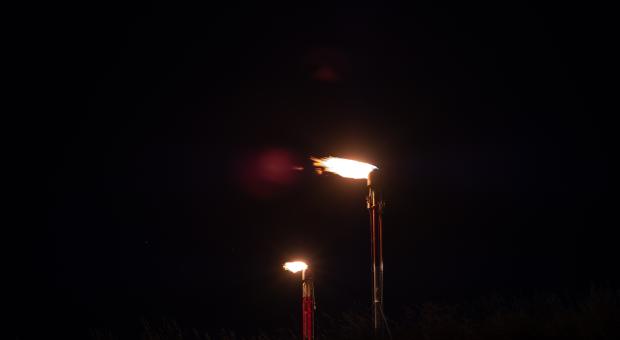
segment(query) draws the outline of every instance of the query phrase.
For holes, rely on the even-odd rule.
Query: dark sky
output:
[[[410,8],[319,5],[268,7],[263,4],[233,8],[165,4],[115,5],[67,5],[54,8],[54,14],[36,29],[42,79],[39,86],[50,98],[47,112],[36,114],[35,142],[42,156],[39,170],[45,180],[44,193],[35,204],[45,217],[45,232],[36,241],[33,260],[41,278],[24,284],[18,315],[23,332],[35,323],[62,334],[83,335],[90,328],[110,328],[129,334],[142,317],[168,317],[204,330],[228,328],[251,332],[259,328],[296,327],[299,280],[281,269],[282,262],[295,257],[308,259],[315,271],[320,312],[336,314],[346,310],[367,310],[370,291],[369,232],[364,183],[310,172],[308,157],[333,155],[367,161],[379,166],[384,181],[386,313],[397,316],[402,307],[428,301],[459,301],[496,292],[507,295],[543,292],[583,292],[592,283],[619,282],[611,240],[603,230],[615,224],[610,189],[612,128],[600,105],[604,40],[597,30],[597,9],[561,6],[541,7],[520,2],[509,5],[417,5]],[[293,165],[305,166],[305,172],[287,171]]]

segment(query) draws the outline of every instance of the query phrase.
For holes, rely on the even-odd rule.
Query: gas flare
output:
[[[296,261],[292,262],[286,262],[283,266],[284,269],[290,271],[294,273],[305,270],[309,267],[308,266],[307,264],[301,261]]]
[[[335,157],[316,158],[312,157],[310,159],[314,162],[313,165],[317,168],[317,172],[322,173],[322,171],[326,171],[334,173],[346,178],[359,179],[368,179],[369,173],[378,168],[374,165],[353,160]]]

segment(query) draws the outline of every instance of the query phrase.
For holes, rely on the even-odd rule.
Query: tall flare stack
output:
[[[292,262],[286,262],[283,267],[284,269],[293,273],[301,272],[302,284],[302,340],[314,340],[315,329],[314,320],[315,319],[314,315],[316,307],[315,305],[314,290],[314,283],[309,271],[308,270],[308,265],[301,261],[294,261]]]
[[[325,172],[334,173],[345,178],[358,179],[366,179],[368,188],[367,205],[370,217],[371,237],[372,304],[373,314],[373,327],[375,338],[383,337],[383,327],[386,326],[383,308],[383,254],[382,231],[382,214],[384,203],[377,192],[378,167],[374,165],[349,159],[335,157],[331,157],[318,158],[312,157],[313,164],[318,174]]]

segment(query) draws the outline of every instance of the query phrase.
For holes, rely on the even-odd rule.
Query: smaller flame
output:
[[[335,157],[327,157],[323,158],[311,158],[315,167],[317,167],[317,171],[320,175],[324,171],[335,173],[343,177],[357,179],[368,179],[370,172],[378,168],[374,165],[353,160]]]
[[[308,266],[307,264],[301,261],[296,261],[292,262],[286,262],[283,267],[286,270],[290,271],[294,273],[305,270],[309,267]]]

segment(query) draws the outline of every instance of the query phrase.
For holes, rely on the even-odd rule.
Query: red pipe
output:
[[[302,282],[302,339],[305,340],[314,340],[314,325],[313,327],[314,319],[314,308],[313,285],[312,281],[308,279],[304,279]]]

